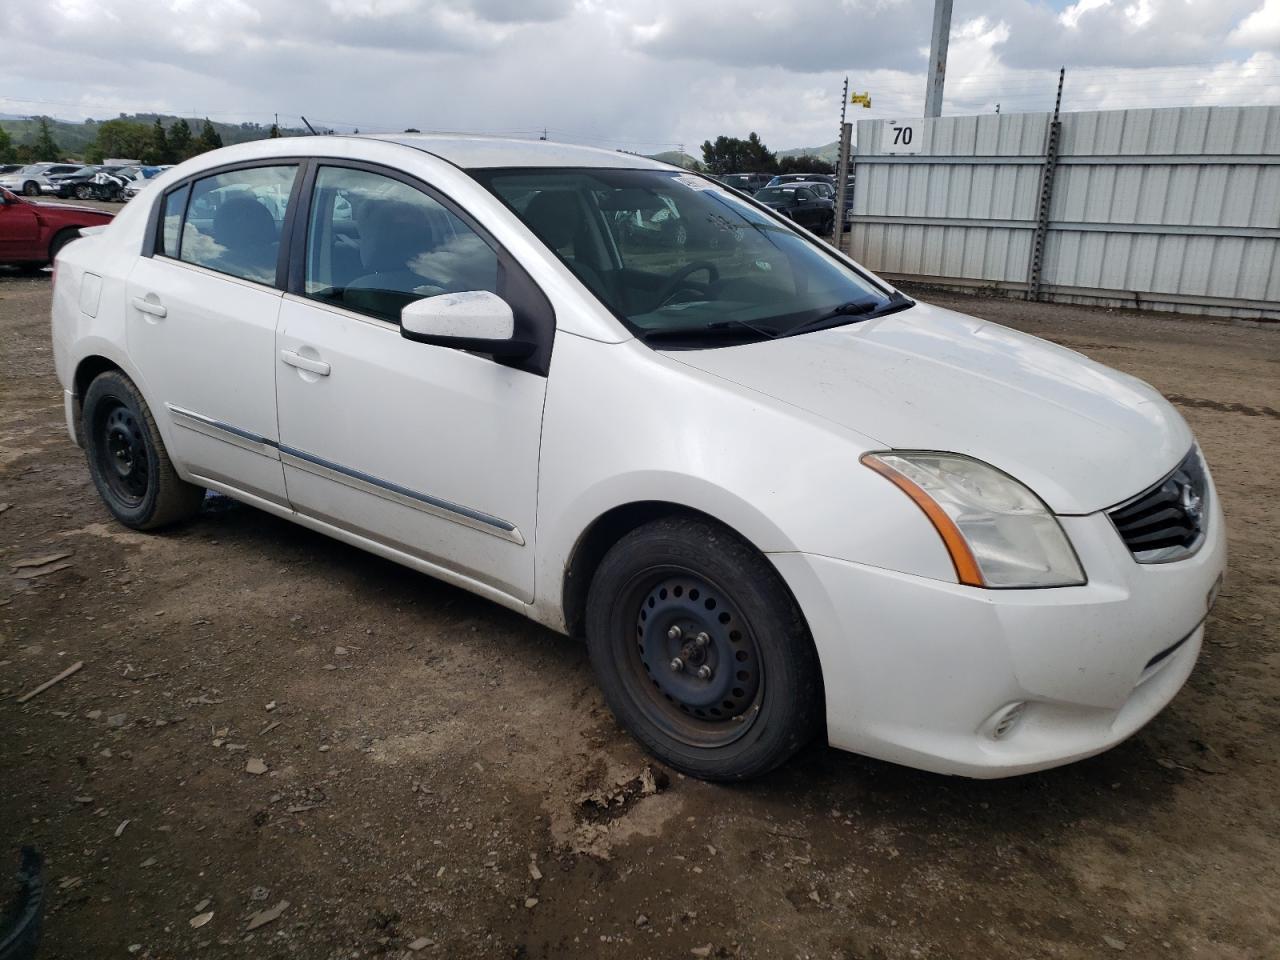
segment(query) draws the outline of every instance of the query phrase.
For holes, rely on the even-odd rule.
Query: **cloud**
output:
[[[77,117],[149,110],[268,122],[276,112],[295,125],[299,114],[338,129],[400,130],[406,127],[533,135],[647,152],[694,146],[720,133],[758,131],[773,148],[825,144],[836,138],[842,79],[872,94],[873,110],[854,110],[852,117],[918,115],[922,108],[932,0],[565,0],[159,0],[140,6],[133,0],[48,0],[19,4],[6,15],[5,57],[0,62],[0,111]],[[952,113],[1051,109],[1058,63],[1067,65],[1067,109],[1189,103],[1264,102],[1280,84],[1280,0],[984,0],[957,10],[950,46],[945,109]]]
[[[1280,50],[1280,0],[1265,0],[1262,6],[1250,13],[1228,37],[1228,42],[1236,46],[1275,50]]]

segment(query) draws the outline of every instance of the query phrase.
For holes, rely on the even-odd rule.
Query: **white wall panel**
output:
[[[1280,319],[1280,107],[1189,107],[1064,114],[1042,273],[1043,291],[1051,298],[1133,305],[1254,318]],[[855,158],[854,226],[848,236],[850,253],[872,269],[888,274],[1018,289],[1026,285],[1050,117],[1046,114],[994,114],[914,121],[922,149],[919,155],[887,157],[880,151],[883,121],[859,121]]]

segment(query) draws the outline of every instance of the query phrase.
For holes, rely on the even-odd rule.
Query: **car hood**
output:
[[[1002,326],[929,305],[919,304],[899,313],[797,336],[736,347],[667,353],[670,358],[783,401],[863,435],[881,447],[958,452],[986,462],[1025,482],[1058,514],[1086,514],[1108,507],[1139,493],[1175,467],[1194,441],[1179,413],[1150,385],[1097,363],[1076,352]]]

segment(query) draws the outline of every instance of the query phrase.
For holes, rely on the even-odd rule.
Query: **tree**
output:
[[[0,163],[10,163],[14,162],[14,150],[11,138],[7,131],[0,127]]]
[[[816,156],[804,155],[783,157],[778,162],[778,173],[811,173],[832,174],[836,171],[834,165]]]
[[[179,118],[170,127],[168,133],[168,140],[172,162],[179,163],[193,156],[195,154],[190,127],[185,119]]]
[[[195,153],[201,153],[223,147],[223,141],[209,119],[205,118],[200,134],[195,143]]]
[[[718,136],[714,142],[706,141],[701,145],[704,165],[710,173],[723,174],[738,172],[771,172],[777,169],[777,157],[767,147],[756,133],[752,132],[745,140],[736,137]]]
[[[101,163],[108,158],[142,159],[143,155],[148,151],[152,140],[152,130],[143,123],[134,120],[119,118],[102,122],[97,127],[96,139],[85,150],[85,160],[90,163]]]
[[[33,154],[36,158],[36,162],[53,161],[58,160],[61,156],[61,149],[53,138],[52,132],[49,122],[49,118],[41,116],[39,120],[39,131],[34,142],[31,146]]]
[[[151,129],[148,145],[141,158],[144,163],[156,165],[169,164],[173,162],[172,152],[165,128],[159,116],[157,116]]]
[[[280,138],[282,135],[277,123],[273,123],[270,129],[269,138]]]

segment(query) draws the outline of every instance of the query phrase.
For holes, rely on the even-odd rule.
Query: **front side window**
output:
[[[900,306],[904,301],[747,200],[706,179],[674,171],[621,169],[470,170],[470,174],[498,196],[618,318],[643,339],[699,341],[768,338],[859,319]],[[797,194],[795,186],[763,190],[756,199]]]
[[[179,259],[246,280],[269,284],[275,283],[281,231],[297,169],[293,164],[237,170],[197,180],[192,186],[182,231]]]
[[[493,249],[463,221],[431,196],[401,181],[372,172],[342,167],[322,167],[316,177],[308,228],[304,289],[306,296],[398,324],[402,308],[413,301],[445,293],[468,291],[498,292],[498,258]]]

